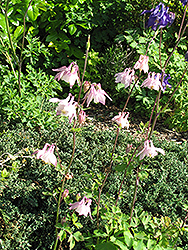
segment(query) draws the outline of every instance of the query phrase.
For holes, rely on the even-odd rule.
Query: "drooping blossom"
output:
[[[143,69],[144,73],[147,73],[149,69],[148,63],[149,59],[149,56],[144,55],[140,55],[139,59],[134,66],[134,69],[139,69],[141,72]]]
[[[183,6],[185,6],[186,5],[188,0],[180,0]]]
[[[167,26],[168,25],[170,26],[173,22],[175,18],[175,14],[171,12],[168,12],[169,8],[170,7],[165,7],[163,3],[159,3],[156,7],[150,10],[144,10],[141,14],[141,15],[147,13],[151,13],[146,26],[147,26],[147,28],[151,27],[154,31],[155,30],[158,28],[163,28]]]
[[[146,156],[152,157],[152,158],[156,156],[157,155],[159,154],[156,152],[159,152],[164,155],[165,155],[165,153],[163,149],[154,147],[153,142],[150,140],[146,140],[144,143],[144,147],[136,156],[136,157],[140,156],[139,159],[140,160],[141,160]]]
[[[169,73],[168,76],[165,72],[164,75],[162,85],[162,89],[163,91],[166,90],[167,85],[170,89],[172,87],[169,83],[168,81],[171,77]],[[160,74],[160,80],[161,82],[161,78],[162,74]]]
[[[42,150],[38,150],[33,153],[33,154],[37,154],[36,158],[38,159],[42,159],[46,164],[54,164],[52,165],[57,166],[57,159],[55,155],[54,154],[55,145],[51,145],[47,143],[46,143],[43,148]]]
[[[64,66],[60,67],[62,68],[54,69],[51,70],[55,71],[60,72],[56,74],[55,79],[57,79],[59,81],[60,79],[65,81],[66,82],[70,84],[70,87],[71,89],[77,80],[78,85],[79,84],[78,69],[78,65],[74,62],[72,62],[68,67]]]
[[[86,113],[82,110],[81,109],[78,116],[79,124],[80,124],[84,123],[86,119]]]
[[[48,101],[55,103],[58,103],[59,101],[59,103],[56,109],[56,115],[58,115],[62,114],[63,116],[67,116],[69,118],[69,122],[71,123],[74,117],[77,120],[76,112],[77,102],[74,102],[74,95],[73,97],[71,93],[69,93],[68,97],[65,99],[61,100],[57,98],[52,98]]]
[[[141,86],[142,87],[148,87],[149,89],[153,89],[158,91],[160,87],[161,89],[162,87],[160,79],[160,75],[161,77],[160,73],[150,72],[149,71],[148,77],[149,78],[145,79]]]
[[[127,119],[129,115],[129,112],[119,112],[119,115],[116,116],[111,120],[114,121],[122,128],[126,127],[128,130],[129,126],[129,121]]]
[[[115,74],[116,79],[115,80],[116,83],[119,83],[120,82],[125,85],[125,89],[126,88],[131,85],[131,84],[134,79],[134,72],[135,74],[134,70],[129,69],[131,68],[126,68],[124,71],[119,73]]]
[[[92,83],[89,90],[86,94],[84,98],[85,99],[87,100],[87,107],[88,107],[90,103],[94,98],[94,103],[103,103],[101,104],[105,105],[106,95],[112,102],[112,100],[109,96],[105,91],[101,89],[101,85],[100,83],[96,84],[97,83]]]
[[[91,211],[90,207],[92,200],[88,198],[85,195],[82,200],[74,203],[73,204],[69,204],[70,206],[69,210],[70,209],[71,210],[75,209],[76,212],[80,215],[84,215],[86,218],[88,215],[88,213],[91,219],[92,219],[91,215]]]

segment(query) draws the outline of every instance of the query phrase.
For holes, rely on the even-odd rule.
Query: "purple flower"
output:
[[[185,55],[185,59],[188,63],[188,50]]]
[[[84,215],[86,218],[89,213],[90,218],[92,219],[91,215],[91,211],[90,207],[92,200],[88,198],[85,195],[82,200],[79,203],[79,201],[72,204],[68,204],[70,205],[70,209],[69,207],[70,210],[75,209],[76,213],[77,211],[79,215]]]
[[[163,91],[166,90],[167,85],[169,88],[173,87],[169,84],[168,79],[172,78],[171,77],[169,73],[168,76],[165,72],[163,79],[162,85],[162,89]],[[161,76],[160,79],[161,81]]]
[[[170,26],[173,22],[175,18],[175,14],[171,12],[168,13],[168,7],[165,7],[163,3],[158,3],[160,4],[156,6],[155,9],[148,10],[144,10],[141,14],[141,15],[147,13],[151,13],[149,19],[147,23],[147,28],[150,27],[154,30],[156,30],[159,26],[159,28],[163,28],[167,26],[168,25]]]
[[[183,6],[185,6],[186,5],[188,0],[180,0]]]

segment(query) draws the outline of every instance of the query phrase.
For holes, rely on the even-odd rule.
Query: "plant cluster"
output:
[[[170,171],[165,172],[159,162],[170,167],[174,154],[170,155],[169,147],[165,148],[162,144],[158,145],[153,134],[158,117],[166,110],[187,74],[187,56],[183,58],[185,62],[179,65],[179,71],[171,66],[183,38],[188,24],[185,20],[188,4],[187,0],[183,1],[184,12],[176,38],[171,49],[166,51],[165,44],[169,39],[163,39],[166,28],[172,26],[176,16],[163,3],[159,3],[150,10],[144,10],[141,15],[150,14],[145,26],[153,31],[147,33],[147,37],[137,37],[132,38],[136,33],[129,32],[130,46],[138,50],[139,58],[121,71],[116,71],[113,77],[118,90],[127,89],[128,95],[121,112],[112,118],[112,122],[116,123],[116,131],[93,132],[91,127],[83,127],[87,117],[87,110],[92,102],[104,105],[112,100],[111,96],[103,89],[103,84],[91,81],[86,71],[91,41],[89,34],[84,61],[82,69],[77,62],[71,60],[67,66],[52,67],[56,74],[54,80],[38,69],[38,76],[36,69],[31,66],[39,61],[38,57],[32,56],[33,52],[44,55],[48,58],[48,50],[36,39],[25,35],[26,29],[25,21],[31,10],[34,24],[39,14],[40,5],[34,8],[31,0],[23,15],[23,36],[21,47],[16,51],[12,37],[8,18],[10,14],[9,3],[16,4],[10,1],[5,2],[4,30],[6,45],[1,39],[1,44],[4,49],[9,44],[12,51],[12,57],[4,51],[5,56],[12,70],[12,74],[3,76],[3,112],[9,111],[10,117],[18,118],[29,127],[40,126],[35,128],[38,132],[33,132],[39,140],[31,140],[32,148],[24,147],[26,138],[30,140],[32,133],[28,136],[25,131],[20,131],[20,141],[16,141],[17,145],[23,145],[18,153],[11,150],[15,136],[2,131],[2,137],[7,137],[5,141],[11,140],[10,151],[3,151],[1,157],[2,201],[1,210],[3,227],[1,244],[5,247],[9,244],[10,247],[52,249],[72,248],[101,249],[163,249],[183,249],[186,245],[180,236],[187,232],[188,206],[179,198],[182,193],[186,199],[187,185],[178,185],[176,193],[170,192],[173,196],[172,204],[176,203],[176,210],[181,209],[181,218],[174,217],[174,221],[165,215],[160,218],[157,216],[170,211],[166,208],[169,200],[166,190],[166,185],[161,186],[152,179],[152,183],[157,187],[148,206],[156,208],[156,216],[143,211],[145,208],[143,202],[135,209],[138,193],[147,196],[152,189],[148,183],[152,173],[156,177],[155,168],[159,173],[162,169],[162,176],[165,182],[173,180]],[[153,101],[149,101],[146,95],[143,99],[143,103],[149,107],[150,114],[146,126],[136,139],[129,138],[129,144],[124,140],[130,125],[129,117],[130,113],[128,104],[131,97],[138,90],[143,89],[152,92]],[[184,169],[186,177],[187,151],[187,144],[183,144],[179,153],[181,162],[173,161],[173,170],[177,171],[179,164]],[[69,85],[71,91],[60,99],[58,93],[61,89],[57,81],[63,81]],[[66,27],[62,22],[60,28],[55,18],[53,30],[49,27],[49,33],[59,28],[63,30],[62,34],[68,42]],[[22,218],[23,214],[31,215],[25,217],[29,222],[22,242],[19,227],[23,230],[26,222]],[[12,88],[11,99],[7,99],[6,94],[10,86],[11,81],[17,84],[17,89]],[[6,217],[7,197],[9,200],[10,214],[18,219],[12,221],[10,216]],[[75,25],[69,23],[69,33],[73,35],[77,30]],[[50,243],[36,240],[41,232]],[[30,66],[26,65],[24,70],[22,64],[24,59],[31,62]],[[61,6],[52,2],[54,15],[56,10]],[[173,74],[177,84],[172,85],[170,81]],[[55,225],[54,241],[51,240],[54,223]],[[17,6],[19,11],[24,5],[19,1]],[[27,36],[28,44],[25,51],[24,43]],[[35,155],[40,167],[36,167]],[[65,50],[69,50],[73,47],[67,45]],[[49,181],[48,175],[52,175],[53,180]],[[35,106],[26,101],[27,97]],[[65,18],[70,18],[68,10]],[[17,183],[16,188],[13,187],[13,181]],[[4,71],[8,72],[7,67],[2,67]],[[128,190],[132,191],[130,196],[127,195]],[[77,4],[84,1],[72,1]],[[184,178],[178,173],[178,178]],[[57,42],[62,36],[58,35]],[[33,238],[29,243],[28,237]],[[29,151],[30,155],[23,155]],[[6,91],[6,82],[9,86]],[[141,183],[143,190],[139,189]],[[73,15],[70,20],[75,20]],[[41,225],[45,222],[45,228]],[[93,51],[91,55],[96,56]],[[110,134],[110,139],[106,139]]]

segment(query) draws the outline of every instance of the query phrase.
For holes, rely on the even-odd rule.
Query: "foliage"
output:
[[[24,131],[23,126],[18,125],[13,130],[7,129],[6,124],[1,130],[1,211],[1,215],[3,227],[2,237],[2,246],[21,247],[28,249],[37,248],[42,249],[49,249],[53,245],[56,202],[59,191],[58,187],[61,182],[64,171],[56,169],[52,166],[45,165],[42,161],[36,161],[31,154],[38,148],[42,148],[45,142],[58,144],[58,149],[63,166],[67,166],[71,156],[72,140],[71,128],[65,120],[56,130],[42,130],[38,133],[31,130]],[[187,198],[187,143],[180,145],[163,141],[156,140],[154,145],[162,147],[167,151],[166,156],[159,156],[153,161],[146,158],[141,174],[139,193],[136,204],[137,216],[135,213],[133,222],[137,223],[138,227],[133,227],[133,231],[126,228],[126,232],[130,231],[133,235],[135,244],[151,244],[156,230],[172,230],[178,218],[184,219],[185,213],[183,206]],[[75,158],[71,169],[74,177],[66,183],[66,187],[69,191],[69,196],[62,202],[60,219],[62,220],[66,213],[67,226],[71,228],[71,232],[76,242],[75,249],[88,249],[89,245],[96,244],[95,236],[91,244],[91,235],[100,236],[100,243],[109,242],[116,245],[120,244],[121,232],[116,230],[118,214],[111,223],[110,237],[106,236],[108,229],[102,228],[105,238],[97,233],[94,220],[93,224],[90,219],[73,215],[68,208],[68,204],[75,202],[77,193],[97,199],[98,189],[103,179],[104,172],[108,165],[114,137],[114,129],[103,131],[98,131],[92,126],[83,128],[77,135]],[[106,183],[101,202],[101,222],[105,224],[106,216],[110,216],[111,212],[106,206],[110,208],[117,196],[117,190],[122,178],[122,169],[118,167],[120,157],[127,159],[125,155],[127,144],[133,140],[123,129],[118,140],[118,144],[112,173]],[[119,201],[119,205],[123,208],[120,217],[125,215],[125,221],[129,212],[134,185],[134,171],[133,167],[127,176]],[[149,218],[147,222],[151,226],[150,219],[154,220],[149,215],[140,213],[144,210],[150,212],[156,217],[155,226],[145,228],[141,221],[145,218]],[[185,233],[178,242],[179,247],[186,249],[187,233]],[[136,236],[139,230],[147,235],[144,241]],[[93,198],[92,207],[92,215],[95,219],[96,206]],[[161,227],[164,218],[170,224],[165,228]],[[68,231],[66,240],[72,235]],[[18,227],[22,224],[22,234]],[[62,244],[71,244],[65,240]],[[82,242],[80,234],[85,238]],[[166,237],[165,233],[158,237]],[[84,227],[78,227],[80,222]],[[153,230],[148,234],[149,229]],[[135,146],[139,143],[135,141]]]

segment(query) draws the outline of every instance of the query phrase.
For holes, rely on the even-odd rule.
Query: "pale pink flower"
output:
[[[70,210],[75,209],[76,213],[77,211],[79,215],[84,215],[86,218],[88,215],[88,213],[91,219],[92,219],[91,215],[91,211],[90,207],[92,200],[88,198],[85,195],[82,200],[79,203],[79,201],[72,204],[68,204],[70,205],[70,209],[69,207]]]
[[[87,100],[87,107],[88,107],[90,103],[94,98],[94,103],[103,103],[101,104],[105,105],[106,95],[112,102],[112,100],[105,91],[101,89],[101,85],[100,83],[96,84],[97,83],[92,83],[90,87],[90,89],[86,94],[84,98],[88,99]]]
[[[143,69],[144,73],[148,72],[149,68],[148,64],[149,58],[148,56],[144,55],[140,55],[139,59],[134,66],[134,69],[140,69],[141,72]]]
[[[150,72],[149,71],[148,77],[149,78],[145,79],[141,86],[142,87],[147,87],[152,90],[153,89],[158,91],[160,87],[162,90],[163,88],[161,84],[160,77],[161,76],[160,73]]]
[[[77,102],[74,102],[74,96],[70,95],[72,94],[70,92],[68,96],[66,99],[61,100],[57,98],[52,98],[48,101],[53,102],[55,102],[53,103],[59,102],[59,103],[56,109],[56,115],[58,115],[62,114],[63,116],[67,116],[69,118],[69,122],[71,123],[74,117],[77,121],[76,109],[77,105]]]
[[[60,72],[56,74],[55,79],[57,79],[59,81],[60,79],[65,81],[66,82],[70,84],[70,87],[71,89],[77,80],[78,85],[79,84],[78,69],[78,65],[74,62],[72,62],[68,67],[64,66],[60,68],[56,69],[52,69],[53,71],[57,71]]]
[[[115,116],[112,120],[113,121],[115,121],[119,126],[123,128],[126,127],[128,130],[129,126],[129,121],[127,119],[129,115],[129,112],[119,112],[119,115]]]
[[[85,122],[86,118],[86,113],[82,110],[80,110],[78,117],[79,123],[81,124]]]
[[[126,68],[124,71],[119,73],[115,74],[116,79],[115,80],[116,83],[119,83],[120,82],[125,85],[125,89],[126,88],[131,85],[131,84],[134,79],[134,72],[135,74],[134,70],[129,69],[131,68]]]
[[[57,166],[57,159],[55,155],[54,156],[54,152],[55,146],[53,144],[51,145],[47,143],[43,146],[45,147],[41,150],[39,150],[33,153],[34,154],[38,153],[37,154],[37,159],[41,159],[47,164],[54,164],[52,165]]]
[[[146,156],[152,157],[152,158],[156,156],[157,155],[158,155],[157,151],[164,155],[165,155],[165,153],[163,149],[154,147],[153,142],[150,140],[146,140],[144,143],[144,148],[136,155],[137,156],[135,157],[140,156],[139,159],[141,160]]]

